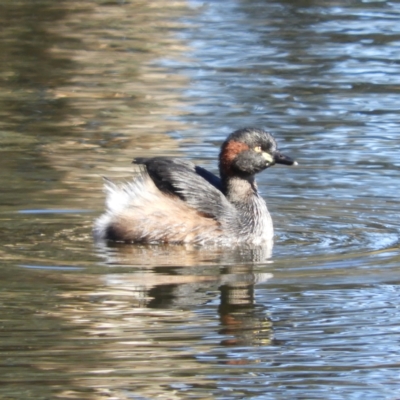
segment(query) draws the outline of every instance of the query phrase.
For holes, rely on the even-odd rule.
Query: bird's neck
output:
[[[250,238],[256,238],[268,240],[272,239],[273,231],[273,227],[271,218],[264,200],[259,194],[257,190],[257,186],[253,175],[250,179],[238,177],[231,177],[223,179],[224,193],[227,198],[235,207],[237,211],[237,225],[235,229],[239,231],[242,236],[247,236]]]
[[[235,204],[246,203],[251,202],[254,197],[258,196],[257,185],[253,176],[248,177],[244,178],[235,176],[233,177],[224,177],[222,178],[224,194],[231,203]]]

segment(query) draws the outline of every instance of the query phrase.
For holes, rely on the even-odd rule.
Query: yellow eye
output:
[[[261,146],[256,146],[254,149],[255,152],[262,152],[262,150]]]

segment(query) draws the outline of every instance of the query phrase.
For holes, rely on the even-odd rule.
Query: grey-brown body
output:
[[[258,192],[254,175],[277,162],[293,166],[294,161],[278,152],[275,141],[271,135],[262,130],[252,128],[248,128],[232,133],[222,146],[220,157],[220,178],[205,170],[189,162],[177,159],[159,158],[135,160],[139,164],[143,164],[141,171],[131,182],[120,185],[107,181],[105,186],[107,195],[106,212],[95,222],[94,235],[97,240],[154,243],[158,242],[177,243],[215,243],[226,244],[243,242],[257,244],[271,241],[273,236],[273,224],[265,202]]]

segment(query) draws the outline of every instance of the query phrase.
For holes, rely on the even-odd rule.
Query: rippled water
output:
[[[399,299],[400,268],[398,203],[400,162],[397,156],[400,145],[399,126],[400,5],[390,1],[211,1],[142,2],[84,1],[4,1],[1,6],[0,127],[2,173],[0,177],[1,268],[0,397],[10,399],[188,399],[212,398],[225,399],[396,399],[400,390]],[[169,155],[189,158],[215,172],[219,145],[230,131],[248,125],[269,128],[275,135],[282,150],[299,161],[297,169],[277,166],[259,176],[259,187],[270,208],[276,230],[274,249],[245,246],[229,249],[188,246],[96,245],[91,238],[92,221],[103,211],[102,175],[122,181],[132,176],[131,158],[140,155]]]

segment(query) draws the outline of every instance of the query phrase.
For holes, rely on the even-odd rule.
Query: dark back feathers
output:
[[[222,188],[221,179],[205,169],[197,166],[190,162],[174,158],[156,157],[154,158],[136,158],[133,162],[136,164],[144,164],[149,175],[158,189],[164,193],[177,196],[202,213],[218,220],[222,220],[225,214],[235,212],[234,207],[226,198],[222,192]]]

